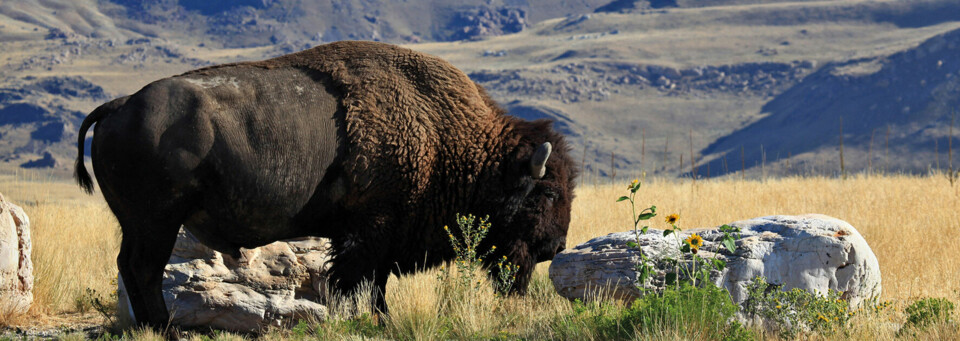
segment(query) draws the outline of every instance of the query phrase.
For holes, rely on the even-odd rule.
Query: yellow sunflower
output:
[[[675,213],[666,217],[665,221],[670,224],[676,224],[676,223],[679,219],[679,215]]]
[[[634,179],[628,187],[628,189],[633,189],[639,182],[639,180],[638,179]]]
[[[703,246],[703,241],[702,237],[696,234],[692,234],[692,235],[688,237],[685,241],[690,245],[692,249],[696,250]]]

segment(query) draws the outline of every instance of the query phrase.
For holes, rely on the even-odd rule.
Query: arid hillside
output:
[[[956,61],[960,39],[960,4],[950,0],[870,1],[675,0],[601,1],[375,1],[339,2],[271,0],[257,1],[98,1],[26,0],[0,2],[0,170],[39,166],[58,177],[67,175],[75,152],[77,126],[84,115],[108,99],[132,93],[152,81],[206,65],[271,57],[339,39],[370,39],[398,43],[445,58],[468,73],[512,113],[525,118],[551,118],[568,135],[588,174],[596,176],[635,176],[641,172],[690,177],[693,158],[697,176],[714,176],[746,169],[747,176],[810,173],[834,175],[840,173],[840,121],[843,117],[844,171],[855,172],[869,168],[917,173],[950,168],[948,151],[960,144],[960,126],[949,127],[960,93]]]
[[[867,167],[886,169],[892,164],[897,168],[919,170],[928,167],[950,169],[950,148],[958,148],[956,116],[960,107],[960,63],[955,59],[960,53],[960,29],[927,40],[915,48],[885,56],[830,63],[766,103],[762,110],[767,116],[718,140],[703,150],[703,154],[717,156],[711,164],[717,170],[721,170],[722,158],[739,159],[739,146],[763,145],[767,160],[777,162],[772,155],[795,155],[794,167],[806,169],[819,158],[838,157],[841,135],[844,140],[846,166],[856,169]],[[765,158],[757,148],[751,148],[746,154],[746,161],[752,165]],[[775,172],[789,171],[780,166]]]

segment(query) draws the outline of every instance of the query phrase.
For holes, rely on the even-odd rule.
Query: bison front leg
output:
[[[334,247],[337,251],[333,259],[333,263],[329,271],[329,279],[336,293],[342,297],[364,294],[361,290],[368,290],[367,283],[373,287],[369,287],[371,298],[371,309],[374,313],[387,314],[388,310],[385,298],[385,290],[390,271],[389,267],[383,264],[384,250],[373,248],[362,248],[350,243],[338,243],[340,247]]]
[[[121,222],[124,232],[120,250],[117,261],[119,271],[127,291],[127,296],[137,324],[157,328],[163,328],[170,320],[162,293],[162,277],[164,268],[168,261],[177,237],[177,226],[159,226],[155,224],[145,223],[138,224],[137,233],[132,233],[128,227],[131,222]]]

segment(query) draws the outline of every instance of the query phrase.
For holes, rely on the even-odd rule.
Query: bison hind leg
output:
[[[129,303],[132,309],[136,323],[160,329],[170,321],[169,315],[162,294],[162,281],[164,268],[167,263],[176,240],[179,224],[175,223],[160,223],[147,220],[119,219],[124,232],[117,261],[119,271],[127,292]]]

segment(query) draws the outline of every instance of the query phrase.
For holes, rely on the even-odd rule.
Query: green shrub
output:
[[[469,214],[464,216],[457,214],[457,228],[459,236],[455,236],[453,231],[447,226],[443,227],[448,236],[449,241],[456,255],[453,266],[457,275],[451,277],[451,272],[442,267],[438,275],[441,280],[452,277],[459,281],[458,287],[478,289],[478,285],[483,283],[475,278],[476,273],[482,268],[484,259],[496,250],[495,244],[485,252],[479,250],[480,243],[485,238],[491,227],[487,217],[480,218],[476,225],[474,224],[477,220],[475,216]],[[503,256],[497,263],[497,275],[494,279],[494,288],[498,294],[507,294],[515,282],[515,276],[519,270],[518,266],[511,263],[507,257]]]
[[[105,320],[110,321],[116,316],[116,309],[118,297],[117,290],[106,296],[95,290],[90,288],[86,288],[81,296],[75,298],[74,306],[77,311],[81,313],[85,313],[89,310],[92,309],[98,312]]]
[[[298,340],[302,340],[307,338],[311,332],[310,325],[306,321],[300,320],[297,325],[291,328],[291,339]]]
[[[933,324],[947,322],[952,314],[954,309],[953,303],[944,298],[924,298],[914,302],[904,310],[907,315],[907,319],[904,328],[915,328],[921,330],[925,329]]]
[[[360,315],[345,319],[337,318],[332,318],[317,325],[313,337],[321,339],[327,339],[331,337],[348,335],[359,336],[367,338],[377,337],[383,334],[385,328],[377,322],[374,316],[368,313],[362,313]],[[311,339],[308,331],[309,325],[302,321],[292,329],[293,339]]]
[[[711,326],[723,326],[737,312],[737,307],[732,301],[725,290],[712,286],[705,286],[701,288],[690,286],[683,286],[678,290],[665,290],[661,295],[647,295],[635,301],[625,315],[625,322],[635,325],[645,333],[652,332],[663,327],[671,327],[678,328],[693,322],[705,322]]]
[[[840,293],[830,289],[824,296],[819,295],[797,288],[787,291],[780,290],[779,286],[769,284],[762,277],[756,277],[748,287],[748,298],[744,305],[744,312],[750,316],[759,316],[777,330],[782,338],[791,339],[796,338],[798,334],[806,332],[814,332],[828,335],[843,330],[855,313],[848,310],[848,303],[840,298]]]
[[[655,335],[671,332],[688,333],[679,337],[690,338],[695,335],[702,335],[732,340],[752,340],[757,338],[755,334],[738,323],[732,321],[738,309],[725,290],[714,286],[695,287],[690,285],[683,285],[679,289],[667,288],[660,294],[649,294],[636,300],[628,307],[619,307],[613,304],[596,303],[586,304],[576,300],[573,306],[573,312],[554,323],[554,333],[562,338],[631,339],[638,335]]]

